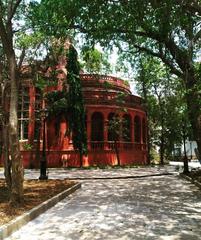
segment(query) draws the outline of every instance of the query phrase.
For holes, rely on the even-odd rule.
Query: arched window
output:
[[[104,120],[103,116],[100,112],[97,112],[93,113],[93,114],[91,118],[91,141],[104,141]]]
[[[120,129],[120,121],[119,116],[114,113],[110,113],[108,116],[108,141],[119,141]]]
[[[138,143],[140,143],[141,139],[141,121],[139,116],[135,116],[134,121],[134,141]]]
[[[131,142],[131,116],[129,114],[125,114],[123,117],[122,126],[122,137],[125,142]]]
[[[142,137],[143,135],[143,143],[146,143],[146,123],[144,117],[142,121],[142,127],[143,133]]]

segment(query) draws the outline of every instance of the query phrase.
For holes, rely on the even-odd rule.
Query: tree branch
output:
[[[23,61],[25,57],[26,49],[24,46],[23,48],[19,59],[18,66],[17,65],[18,69],[20,69],[22,65]]]
[[[190,0],[187,0],[185,3],[184,0],[176,0],[177,3],[181,6],[182,6],[188,10],[193,14],[197,13],[196,12],[200,15],[201,15],[201,5],[199,5],[198,1],[194,0],[188,1]]]
[[[157,53],[158,52],[153,52],[152,50],[145,47],[144,47],[134,44],[133,46],[140,51],[145,52],[148,54],[161,59],[170,69],[172,73],[176,75],[181,78],[183,78],[183,73],[176,68],[172,63],[171,61],[167,59],[163,53],[161,51]]]
[[[196,34],[193,39],[193,42],[196,43],[201,37],[201,30],[199,30]]]
[[[10,44],[7,34],[3,21],[2,16],[0,16],[0,37],[2,41],[3,47],[3,48],[5,51],[5,52],[7,56],[10,52],[9,50],[11,46],[10,45]]]
[[[12,4],[11,4],[9,13],[7,22],[9,23],[12,19],[14,15],[15,14],[18,7],[22,0],[17,0],[14,5],[13,1]]]

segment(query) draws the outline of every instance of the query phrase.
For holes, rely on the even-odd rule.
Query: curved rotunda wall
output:
[[[146,113],[144,108],[142,105],[142,99],[139,97],[131,95],[130,89],[127,83],[120,79],[106,76],[90,75],[81,75],[83,89],[83,93],[86,111],[86,123],[88,143],[88,155],[83,158],[82,165],[87,166],[118,165],[118,162],[116,148],[120,157],[120,165],[147,164],[147,149],[146,138],[147,140]],[[79,166],[79,159],[74,152],[72,159],[70,155],[66,161],[66,166],[75,166],[75,161]],[[120,123],[116,125],[116,129],[110,129],[110,123],[114,116],[119,116]],[[123,94],[119,100],[119,94]],[[109,80],[109,84],[105,83]]]
[[[147,164],[147,134],[147,124],[146,113],[140,97],[132,95],[128,84],[124,81],[115,77],[84,74],[85,75],[81,75],[83,94],[86,112],[86,126],[88,142],[88,154],[80,160],[79,152],[73,149],[72,141],[68,134],[68,125],[65,118],[57,119],[52,119],[46,122],[46,154],[48,167],[69,167],[92,166],[115,165],[119,163],[117,157],[117,150],[119,155],[121,165]],[[29,122],[25,119],[20,119],[21,126],[24,131],[22,131],[21,150],[25,167],[39,167],[40,163],[40,156],[42,156],[43,136],[43,128],[39,132],[40,142],[35,134],[39,127],[40,123],[37,116],[37,109],[41,104],[40,99],[37,94],[37,90],[30,81],[26,81],[26,87],[28,94],[23,99],[27,101],[27,114]],[[110,127],[112,119],[117,114],[122,122],[117,127],[116,134]],[[28,138],[25,140],[25,126],[27,130]],[[53,87],[52,90],[58,90],[60,87]],[[25,148],[25,146],[32,146],[31,149]],[[23,121],[29,125],[23,125]]]
[[[121,79],[111,76],[100,75],[96,74],[81,74],[80,76],[82,81],[83,91],[88,90],[92,90],[97,89],[100,91],[109,91],[111,90],[119,92],[123,92],[128,94],[132,94],[131,93],[129,84],[125,81]]]

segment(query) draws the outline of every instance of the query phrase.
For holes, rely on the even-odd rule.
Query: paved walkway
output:
[[[104,177],[100,180],[82,180],[82,188],[25,226],[20,230],[7,239],[14,240],[114,240],[136,240],[140,239],[145,240],[179,240],[177,239],[192,240],[201,239],[201,193],[199,189],[192,184],[179,178],[175,175],[151,176],[158,172],[160,173],[168,171],[167,169],[149,168],[135,169],[99,170],[88,171],[84,170],[72,171],[57,170],[54,175],[52,169],[49,174],[50,178],[61,177],[71,177],[71,178],[95,176]],[[109,176],[125,176],[134,175],[140,178],[118,179],[103,179]],[[33,177],[39,174],[33,170],[26,174],[26,177]],[[149,177],[139,177],[145,174],[149,175]]]

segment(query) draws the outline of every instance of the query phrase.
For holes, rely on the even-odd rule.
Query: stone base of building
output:
[[[147,151],[129,150],[125,151],[119,150],[118,154],[120,160],[118,164],[117,153],[113,150],[101,150],[95,152],[90,150],[87,155],[80,156],[80,154],[76,151],[50,151],[46,153],[47,165],[48,168],[67,167],[86,167],[95,166],[99,167],[108,166],[114,166],[121,165],[119,166],[142,165],[147,165]],[[37,157],[35,151],[22,151],[23,164],[25,168],[39,168],[40,164],[40,160],[41,156]],[[42,155],[42,153],[39,154]]]

